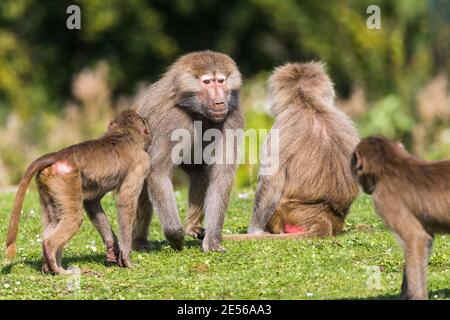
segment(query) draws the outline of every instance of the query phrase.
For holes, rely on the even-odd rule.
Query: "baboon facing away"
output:
[[[64,246],[79,229],[82,221],[82,211],[84,206],[91,220],[102,236],[107,248],[107,260],[125,267],[131,266],[130,257],[132,242],[132,229],[135,218],[138,199],[149,165],[148,156],[145,151],[149,140],[147,122],[134,111],[128,110],[121,113],[111,122],[105,135],[99,139],[87,141],[38,158],[28,168],[19,184],[8,230],[6,256],[11,261],[15,255],[15,243],[18,231],[20,215],[25,194],[31,180],[35,173],[39,191],[44,229],[42,242],[44,262],[42,272],[65,273],[62,264],[62,251]],[[116,202],[120,232],[120,245],[113,232],[101,206],[100,201],[105,194],[116,189],[118,193]]]
[[[272,110],[277,117],[265,143],[266,147],[270,145],[275,130],[278,130],[279,140],[279,153],[269,157],[278,156],[279,169],[274,175],[260,175],[256,194],[253,214],[248,232],[256,237],[267,232],[275,234],[294,233],[300,237],[307,236],[317,236],[321,237],[334,235],[342,231],[345,218],[352,202],[358,194],[358,189],[348,166],[352,152],[359,140],[357,132],[349,118],[334,105],[334,93],[333,84],[326,73],[322,64],[313,62],[304,64],[290,63],[276,69],[269,79],[269,87]],[[245,234],[244,239],[252,238]]]
[[[450,233],[450,160],[438,161],[424,161],[409,154],[402,146],[383,137],[370,137],[362,140],[358,145],[353,154],[351,164],[351,170],[365,192],[372,195],[376,211],[395,235],[404,252],[405,263],[401,293],[401,298],[412,299],[428,299],[426,275],[428,261],[435,233]]]
[[[138,219],[134,231],[134,248],[148,248],[148,227],[151,219],[153,206],[156,209],[166,237],[173,248],[182,249],[185,232],[179,217],[171,176],[176,165],[171,156],[173,148],[178,141],[172,141],[171,135],[176,130],[185,130],[194,137],[193,141],[183,141],[189,150],[194,154],[194,139],[201,139],[206,129],[216,129],[222,132],[223,145],[227,145],[225,129],[243,129],[243,118],[239,104],[239,93],[241,82],[241,76],[235,63],[230,57],[224,54],[210,51],[202,51],[187,54],[179,58],[157,82],[150,86],[137,104],[137,112],[148,120],[150,133],[152,138],[148,151],[150,157],[151,169],[147,177],[145,190],[141,193],[138,211]],[[189,197],[189,207],[186,224],[186,232],[194,237],[203,238],[203,251],[224,251],[221,243],[224,218],[235,173],[236,163],[218,164],[220,163],[207,164],[202,160],[196,164],[183,161],[180,166],[190,176]],[[237,145],[231,150],[226,150],[234,154],[229,155],[232,159],[237,159]],[[201,124],[201,132],[194,132],[194,120]],[[205,230],[202,227],[203,216],[205,220]]]

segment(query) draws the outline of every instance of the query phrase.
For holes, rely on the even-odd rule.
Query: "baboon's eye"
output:
[[[225,80],[226,79],[221,78],[216,81],[220,84],[223,84]]]
[[[207,79],[206,79],[202,81],[204,84],[210,84],[211,80]]]

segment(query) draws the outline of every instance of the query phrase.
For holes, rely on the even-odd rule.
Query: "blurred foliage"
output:
[[[0,184],[16,183],[27,162],[40,153],[93,136],[100,132],[116,109],[128,106],[143,84],[153,82],[180,55],[193,50],[210,49],[225,52],[236,60],[244,76],[242,102],[247,114],[247,128],[270,128],[272,120],[268,110],[265,82],[270,69],[287,61],[321,60],[326,62],[340,98],[338,104],[355,119],[362,135],[383,134],[402,141],[419,155],[434,158],[450,155],[450,135],[446,128],[450,120],[442,110],[450,109],[447,79],[450,72],[450,0],[346,0],[342,1],[250,0],[246,1],[180,0],[130,0],[125,2],[117,0],[47,0],[1,0],[0,6]],[[66,9],[71,3],[81,6],[82,30],[67,30],[66,25]],[[375,3],[381,7],[382,30],[369,30],[366,26],[366,7]],[[257,167],[250,165],[240,167],[238,183],[242,185],[252,184],[257,179]],[[445,79],[433,89],[429,89],[437,79]]]

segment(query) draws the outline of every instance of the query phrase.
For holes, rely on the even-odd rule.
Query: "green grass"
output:
[[[157,217],[151,224],[151,239],[155,249],[148,252],[133,252],[132,257],[134,266],[131,270],[103,264],[104,250],[98,234],[86,218],[79,233],[74,237],[65,250],[63,265],[80,267],[80,289],[73,289],[77,278],[73,276],[51,276],[41,274],[40,221],[37,193],[29,192],[25,203],[18,240],[18,254],[15,263],[11,265],[3,264],[0,276],[0,299],[338,299],[395,298],[399,291],[403,260],[401,252],[393,237],[374,213],[370,198],[362,197],[356,201],[348,218],[344,234],[335,238],[303,240],[265,240],[237,242],[225,242],[227,253],[203,253],[197,240],[187,240],[185,249],[181,252],[176,252],[169,248],[161,232]],[[429,265],[428,287],[431,299],[444,299],[450,297],[450,236],[437,236]],[[233,193],[225,224],[224,233],[244,232],[250,217],[253,199],[251,193],[242,191]],[[0,240],[5,238],[13,194],[1,194],[0,199]],[[108,196],[103,202],[115,231],[117,227],[112,196]],[[177,193],[181,216],[185,215],[187,202],[185,192]],[[370,281],[377,275],[371,270],[379,270],[381,277],[380,283]],[[4,261],[4,253],[1,249],[0,261]]]

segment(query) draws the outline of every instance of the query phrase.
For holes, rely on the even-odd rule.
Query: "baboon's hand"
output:
[[[220,242],[218,241],[212,240],[214,241],[209,240],[209,242],[206,238],[203,240],[202,247],[203,251],[206,252],[226,252],[226,248],[222,246]]]
[[[185,232],[182,228],[181,229],[169,230],[165,230],[164,233],[169,243],[170,247],[176,250],[181,250],[183,249],[184,241],[184,236]]]

